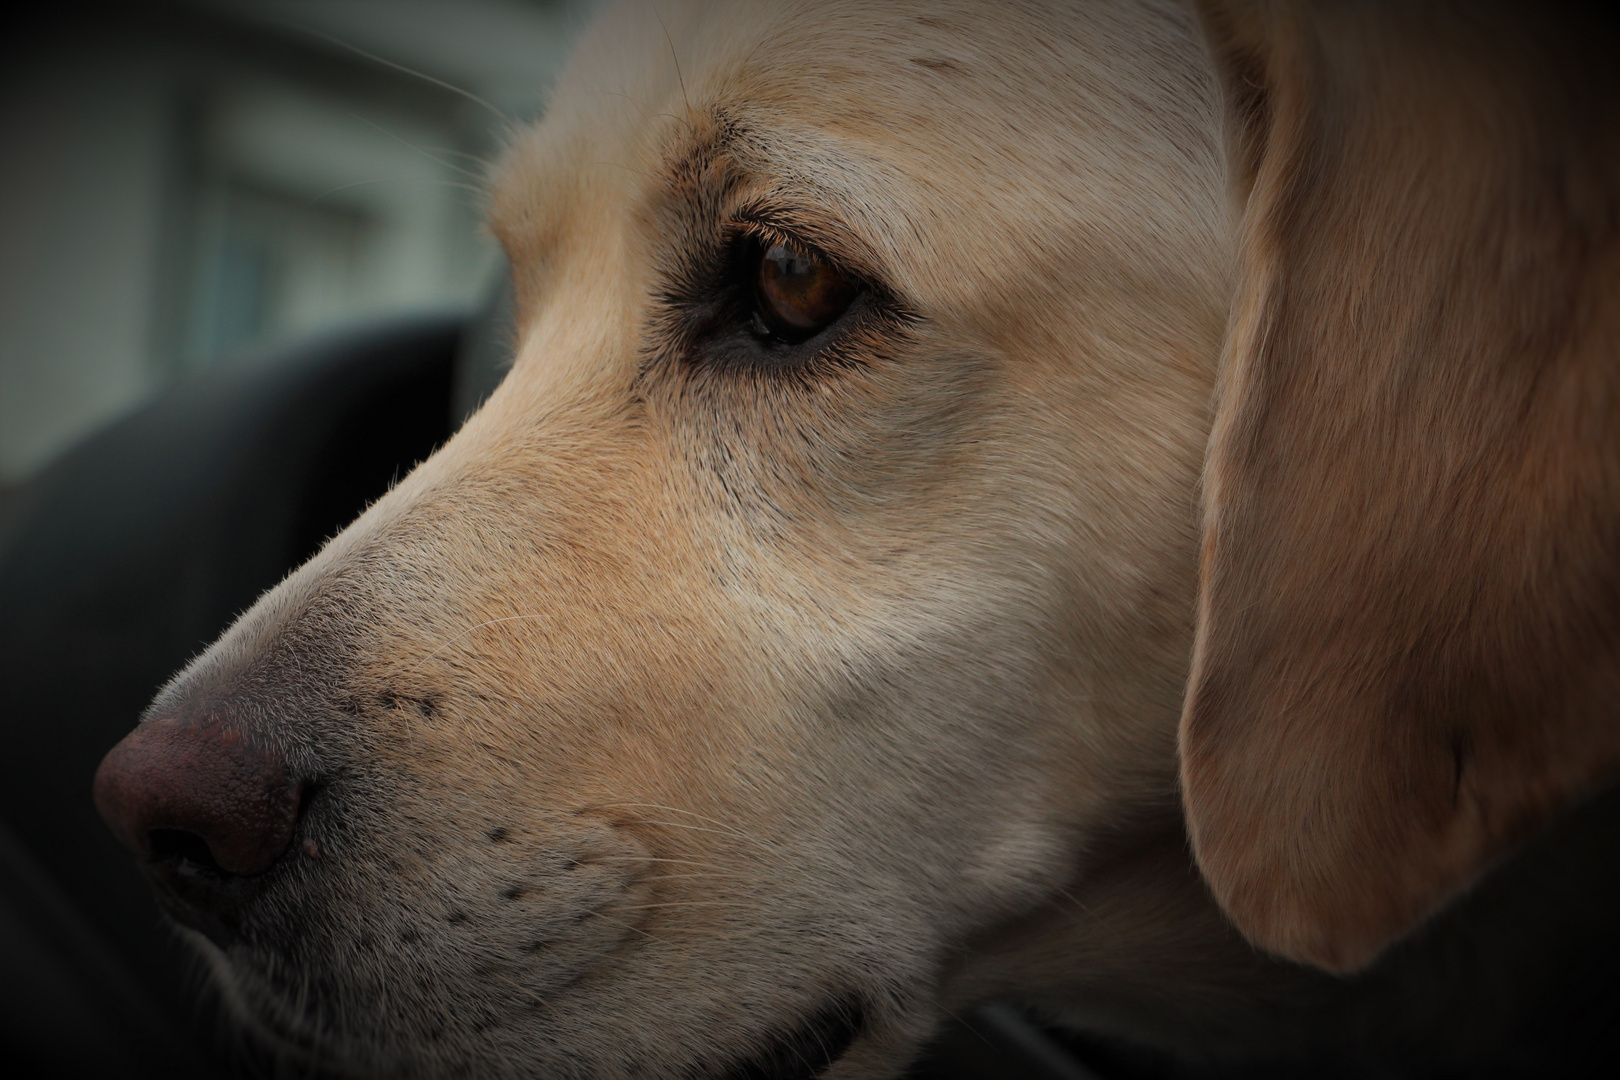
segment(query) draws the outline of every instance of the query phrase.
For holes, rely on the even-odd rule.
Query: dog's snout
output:
[[[120,841],[136,853],[171,898],[190,910],[170,910],[193,926],[208,923],[240,899],[242,881],[267,872],[289,847],[297,821],[301,787],[280,757],[251,742],[229,722],[212,719],[194,723],[162,717],[143,722],[105,756],[94,779],[94,798],[98,810]]]

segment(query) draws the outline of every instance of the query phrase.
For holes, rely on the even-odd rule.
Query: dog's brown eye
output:
[[[857,289],[848,278],[818,256],[781,244],[774,244],[764,248],[760,260],[756,284],[757,301],[760,317],[770,331],[795,341],[810,337],[835,321],[849,305]]]

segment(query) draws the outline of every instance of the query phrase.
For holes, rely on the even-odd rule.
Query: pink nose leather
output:
[[[204,868],[237,875],[256,875],[268,870],[289,846],[297,819],[298,793],[282,761],[248,744],[237,730],[224,722],[183,723],[169,718],[143,722],[108,753],[96,773],[93,790],[96,807],[121,842],[145,860],[161,860],[181,852]]]

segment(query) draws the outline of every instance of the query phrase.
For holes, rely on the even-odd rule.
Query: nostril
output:
[[[181,829],[167,828],[155,828],[147,831],[147,847],[149,860],[157,863],[172,862],[181,873],[199,871],[223,877],[230,875],[218,863],[204,838],[196,833]]]
[[[233,725],[215,720],[196,723],[155,720],[142,723],[107,754],[95,778],[93,793],[97,808],[119,839],[146,861],[246,878],[268,871],[288,848],[296,828],[303,787],[280,756],[249,739]]]

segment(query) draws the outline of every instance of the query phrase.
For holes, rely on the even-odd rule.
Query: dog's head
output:
[[[942,984],[980,933],[1031,913],[1115,854],[1180,835],[1175,743],[1200,609],[1185,768],[1194,837],[1218,895],[1256,941],[1326,965],[1358,963],[1474,871],[1538,810],[1594,775],[1570,765],[1470,847],[1448,841],[1423,738],[1399,776],[1435,825],[1362,890],[1376,912],[1348,921],[1321,899],[1388,837],[1353,782],[1378,786],[1396,758],[1360,725],[1313,724],[1360,772],[1299,752],[1267,709],[1333,711],[1331,648],[1297,685],[1286,677],[1316,589],[1338,604],[1328,636],[1356,632],[1400,658],[1417,647],[1323,583],[1383,565],[1364,543],[1409,535],[1351,519],[1378,510],[1379,483],[1320,517],[1296,512],[1346,447],[1314,444],[1315,387],[1256,373],[1285,359],[1266,343],[1320,347],[1337,328],[1296,324],[1306,306],[1265,275],[1290,238],[1251,221],[1290,181],[1286,65],[1265,68],[1241,18],[1216,26],[1217,56],[1249,98],[1225,99],[1196,18],[1174,5],[702,4],[623,9],[599,20],[539,128],[517,139],[494,184],[492,222],[512,261],[519,315],[516,366],[455,439],[262,601],[167,689],[97,779],[103,812],[145,857],[176,917],[201,931],[222,985],[248,1021],[339,1065],[390,1072],[629,1076],[886,1075],[936,1023]],[[1214,385],[1238,271],[1222,113],[1240,118],[1237,186],[1251,204],[1243,297],[1225,379]],[[1200,608],[1198,496],[1213,399],[1218,408]],[[1417,870],[1431,841],[1453,855],[1433,881]],[[1476,730],[1448,697],[1441,741]],[[1461,768],[1453,807],[1484,807]],[[1496,744],[1476,737],[1468,761],[1493,762]],[[1304,840],[1265,831],[1296,813]],[[1303,887],[1259,885],[1305,866]],[[1453,613],[1442,580],[1425,613]],[[1415,561],[1389,587],[1429,582]],[[1472,581],[1502,552],[1481,543]],[[1319,541],[1348,528],[1348,553]]]

